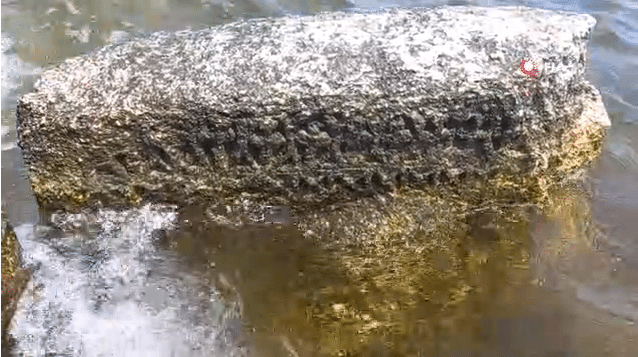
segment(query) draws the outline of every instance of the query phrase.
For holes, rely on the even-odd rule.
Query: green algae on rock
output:
[[[308,17],[290,17],[242,21],[199,31],[162,32],[107,47],[86,56],[70,59],[45,71],[33,91],[20,100],[17,111],[19,143],[31,173],[32,186],[39,203],[45,206],[76,206],[99,201],[105,204],[137,204],[147,199],[179,203],[199,201],[227,204],[246,192],[253,201],[304,210],[389,192],[398,187],[422,188],[437,183],[466,183],[481,178],[524,192],[532,179],[559,176],[583,166],[593,158],[609,122],[598,92],[584,79],[586,44],[596,20],[588,15],[518,7],[446,7],[431,9],[392,9],[374,13],[331,13]],[[528,79],[519,71],[523,51],[538,65],[534,93],[528,96],[523,88]]]

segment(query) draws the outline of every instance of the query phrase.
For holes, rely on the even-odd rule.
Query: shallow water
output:
[[[243,354],[237,340],[231,343],[233,316],[227,313],[229,303],[241,304],[237,301],[222,301],[214,287],[204,283],[209,279],[205,269],[190,269],[177,255],[162,251],[155,241],[154,232],[173,229],[177,214],[156,207],[147,206],[142,208],[120,212],[103,210],[93,215],[77,215],[65,218],[66,222],[82,222],[83,229],[69,233],[53,228],[41,227],[35,233],[31,225],[23,224],[16,229],[17,234],[31,239],[23,239],[26,262],[34,264],[35,272],[20,302],[12,333],[17,343],[16,350],[23,351],[25,356],[50,353],[73,356],[131,355],[140,356],[207,356],[211,355],[238,356]],[[54,226],[62,226],[66,223],[59,219]],[[200,281],[205,284],[193,284],[193,280]]]
[[[112,0],[2,1],[2,200],[24,250],[26,263],[35,272],[9,330],[15,339],[14,355],[133,356],[225,356],[229,355],[288,356],[339,355],[339,351],[358,351],[361,355],[462,356],[638,356],[638,193],[638,52],[638,7],[634,2],[484,1],[430,2],[336,1]],[[463,250],[435,257],[441,272],[463,267],[445,279],[423,278],[423,291],[405,308],[403,296],[392,297],[391,287],[403,284],[397,280],[373,282],[384,291],[368,291],[366,260],[376,256],[359,248],[318,246],[292,226],[250,227],[239,229],[213,228],[201,222],[201,212],[196,208],[177,217],[170,207],[151,206],[123,211],[102,210],[64,218],[39,212],[29,186],[20,153],[15,143],[15,100],[30,90],[41,68],[144,31],[194,29],[251,17],[278,16],[285,13],[306,14],[357,7],[375,9],[395,4],[401,6],[468,5],[491,6],[513,4],[590,13],[598,20],[590,46],[588,77],[600,91],[613,124],[601,155],[588,174],[592,195],[579,188],[557,189],[554,203],[541,213],[530,209],[514,215],[506,210],[478,213],[457,229]],[[373,307],[388,304],[386,317]],[[391,321],[389,328],[374,331],[382,321]],[[453,256],[467,257],[455,267]]]

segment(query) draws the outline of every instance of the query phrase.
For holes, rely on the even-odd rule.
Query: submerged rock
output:
[[[537,179],[554,180],[584,166],[597,155],[608,119],[599,94],[584,78],[587,39],[596,21],[588,15],[515,7],[446,7],[434,9],[393,9],[375,13],[331,13],[307,17],[248,20],[199,31],[162,32],[111,46],[45,70],[34,91],[20,99],[17,112],[19,144],[30,169],[33,189],[41,206],[73,206],[99,201],[104,204],[136,204],[147,198],[180,203],[199,201],[227,204],[247,194],[251,201],[291,206],[299,210],[390,192],[398,188],[422,188],[436,185],[482,187],[479,195],[524,195]]]

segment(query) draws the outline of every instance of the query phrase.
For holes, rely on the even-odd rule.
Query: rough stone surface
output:
[[[479,178],[485,182],[498,175],[516,187],[530,177],[549,176],[579,168],[594,157],[609,121],[597,90],[584,79],[586,44],[596,20],[592,16],[519,7],[447,7],[432,9],[393,9],[375,13],[332,13],[309,17],[290,17],[244,21],[195,32],[160,33],[110,46],[46,70],[34,91],[20,99],[17,112],[19,143],[30,169],[34,191],[41,205],[78,205],[99,201],[106,204],[136,204],[147,198],[179,203],[199,199],[229,203],[246,193],[255,201],[298,207],[314,207],[392,191],[396,188],[457,184]],[[539,72],[529,79],[520,69],[522,58],[532,58]],[[585,133],[588,139],[566,143],[564,138]]]
[[[2,250],[1,261],[2,277],[1,281],[2,289],[2,312],[1,316],[2,322],[2,336],[3,346],[7,342],[5,334],[16,309],[17,304],[29,278],[29,274],[27,270],[21,268],[21,248],[12,227],[8,221],[6,214],[2,210],[2,227],[1,246]]]

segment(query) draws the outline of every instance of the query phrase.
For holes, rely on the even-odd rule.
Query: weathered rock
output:
[[[5,333],[16,309],[17,303],[25,287],[29,277],[28,271],[20,267],[21,263],[21,251],[20,246],[12,227],[9,223],[4,211],[2,211],[2,230],[1,247],[2,253],[1,258],[2,280],[1,278],[2,292],[2,340],[4,345],[5,337]]]
[[[17,110],[19,142],[30,169],[33,188],[39,202],[46,206],[100,201],[106,204],[135,203],[151,198],[180,203],[200,199],[216,202],[231,202],[241,193],[248,193],[252,200],[299,207],[318,206],[391,191],[398,187],[422,187],[434,184],[466,183],[480,180],[490,192],[492,179],[510,191],[527,190],[530,178],[559,176],[583,166],[597,154],[608,119],[597,90],[584,79],[586,42],[596,21],[588,15],[515,7],[490,8],[446,7],[434,9],[389,10],[378,13],[333,13],[307,17],[249,20],[195,32],[160,33],[107,47],[89,55],[71,59],[44,72],[34,92],[21,98]],[[521,70],[523,55],[535,61],[538,72],[529,79]]]
[[[452,335],[457,335],[473,303],[461,303],[471,289],[491,291],[478,271],[488,264],[481,254],[490,254],[489,268],[514,276],[508,265],[528,265],[527,238],[521,231],[482,227],[469,221],[487,210],[468,209],[468,203],[482,203],[483,198],[543,195],[546,184],[567,176],[597,156],[608,120],[598,92],[584,80],[585,45],[595,21],[591,16],[523,8],[455,8],[392,10],[371,14],[326,14],[315,17],[252,20],[196,32],[162,33],[105,48],[88,56],[72,59],[44,73],[34,92],[21,99],[18,109],[20,143],[31,171],[33,186],[40,204],[135,203],[150,197],[181,203],[202,199],[226,204],[236,202],[249,211],[253,201],[304,208],[317,205],[298,225],[302,232],[323,242],[320,246],[333,254],[318,275],[344,277],[343,289],[319,289],[312,283],[303,298],[312,297],[311,317],[305,300],[282,304],[289,317],[267,324],[289,332],[293,347],[309,331],[330,356],[361,349],[347,341],[362,341],[374,335],[393,336],[413,328],[401,320],[416,311],[419,302],[430,301],[432,314],[449,315],[458,308]],[[489,230],[501,247],[495,251],[467,248],[475,229]],[[530,79],[520,72],[523,57],[534,59],[540,72]],[[512,207],[511,220],[525,226],[525,210]],[[205,218],[220,216],[229,211],[209,206]],[[246,309],[249,321],[263,318]],[[509,216],[494,208],[504,222]],[[369,195],[388,192],[377,200]],[[293,330],[288,320],[300,321]],[[443,186],[458,192],[444,193]],[[247,252],[238,247],[238,257]]]

